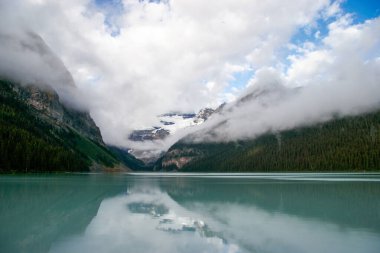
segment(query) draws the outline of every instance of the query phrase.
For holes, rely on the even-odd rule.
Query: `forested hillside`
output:
[[[91,138],[80,133],[82,129],[77,129],[67,124],[64,114],[62,121],[55,121],[43,112],[33,108],[21,94],[22,87],[14,88],[18,85],[7,81],[0,81],[0,172],[40,172],[63,171],[86,171],[100,167],[105,168],[112,168],[120,163],[117,159],[102,143],[96,142],[101,136],[95,136]],[[89,119],[77,119],[81,126]],[[64,106],[60,105],[65,110]]]
[[[113,152],[118,159],[122,162],[129,168],[134,171],[152,171],[154,165],[150,164],[146,164],[142,161],[136,158],[128,152],[128,150],[115,146],[108,146],[108,149]]]
[[[380,111],[371,113],[359,116],[336,119],[326,123],[275,133],[269,133],[253,140],[224,143],[207,143],[195,144],[187,143],[183,140],[174,145],[158,163],[157,169],[168,170],[193,171],[222,171],[227,172],[276,171],[380,171]]]

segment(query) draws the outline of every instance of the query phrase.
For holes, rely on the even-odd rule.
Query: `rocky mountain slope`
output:
[[[80,107],[75,97],[77,92],[73,78],[61,60],[54,53],[39,35],[29,31],[10,31],[6,33],[0,33],[0,38],[2,46],[0,50],[6,63],[0,66],[0,172],[20,171],[25,172],[111,170],[123,170],[127,169],[116,155],[109,150],[104,143],[99,129],[88,112]]]
[[[124,170],[128,168],[123,166],[114,154],[110,152],[103,142],[99,129],[87,112],[65,106],[60,101],[58,94],[53,90],[47,87],[41,88],[34,85],[22,86],[16,83],[2,80],[0,86],[0,172],[18,171],[23,172],[68,171],[107,170]]]

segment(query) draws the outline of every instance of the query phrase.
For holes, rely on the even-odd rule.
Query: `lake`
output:
[[[201,252],[267,252],[354,253],[380,253],[380,174],[339,173],[325,174],[282,173],[278,174],[259,173],[255,174],[151,174],[138,173],[134,174],[69,174],[47,175],[0,175],[0,253],[26,252],[31,253],[97,253],[114,253]]]

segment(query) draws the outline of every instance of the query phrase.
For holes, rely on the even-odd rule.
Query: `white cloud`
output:
[[[244,103],[238,102],[222,115],[213,118],[204,125],[200,137],[203,141],[210,128],[214,129],[212,135],[208,136],[210,140],[231,140],[251,138],[269,131],[279,131],[292,128],[326,121],[337,115],[341,116],[352,115],[379,109],[380,105],[380,66],[379,62],[380,48],[380,17],[361,24],[348,25],[340,20],[335,24],[330,26],[329,35],[323,39],[323,44],[318,48],[307,50],[298,50],[299,55],[291,57],[291,64],[287,72],[272,68],[263,68],[256,71],[255,75],[243,97]],[[253,94],[251,99],[245,99],[248,94]],[[303,88],[294,90],[291,87],[301,87]],[[220,125],[221,121],[226,123]]]
[[[323,17],[326,19],[336,16],[342,15],[343,11],[341,7],[341,4],[345,1],[343,0],[338,0],[331,3],[328,8],[327,7],[323,13]]]
[[[331,16],[339,13],[339,4],[325,0],[312,1],[304,0],[296,0],[289,2],[277,0],[262,1],[244,0],[218,0],[205,2],[200,0],[178,0],[155,2],[123,0],[124,8],[112,22],[111,27],[105,23],[106,15],[94,6],[90,0],[44,1],[34,1],[15,0],[0,3],[0,12],[1,18],[0,33],[25,29],[33,31],[41,36],[72,74],[79,91],[81,101],[87,104],[106,141],[112,143],[123,144],[130,130],[155,125],[156,115],[174,110],[195,111],[207,105],[220,103],[220,99],[233,99],[235,94],[224,92],[232,74],[237,70],[230,66],[245,66],[256,69],[276,66],[279,57],[277,52],[288,43],[290,38],[298,29],[313,24],[326,13]],[[325,39],[326,49],[316,50],[312,49],[306,54],[292,58],[292,66],[287,72],[279,75],[297,81],[313,77],[326,62],[328,67],[334,62],[330,53],[323,55],[324,50],[335,50],[334,41]],[[347,23],[350,28],[348,16],[342,16],[339,23],[331,25],[331,33],[336,32],[344,39],[350,39],[347,29],[341,24]],[[121,33],[114,38],[110,33],[114,31],[116,26]],[[301,69],[305,64],[309,65],[305,69]]]

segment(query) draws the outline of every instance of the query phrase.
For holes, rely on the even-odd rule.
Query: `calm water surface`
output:
[[[145,174],[123,175],[84,174],[0,176],[0,253],[16,253],[20,252],[37,253],[51,252],[56,253],[112,253],[203,252],[287,252],[291,253],[306,252],[359,253],[380,253],[380,174],[261,174]]]

